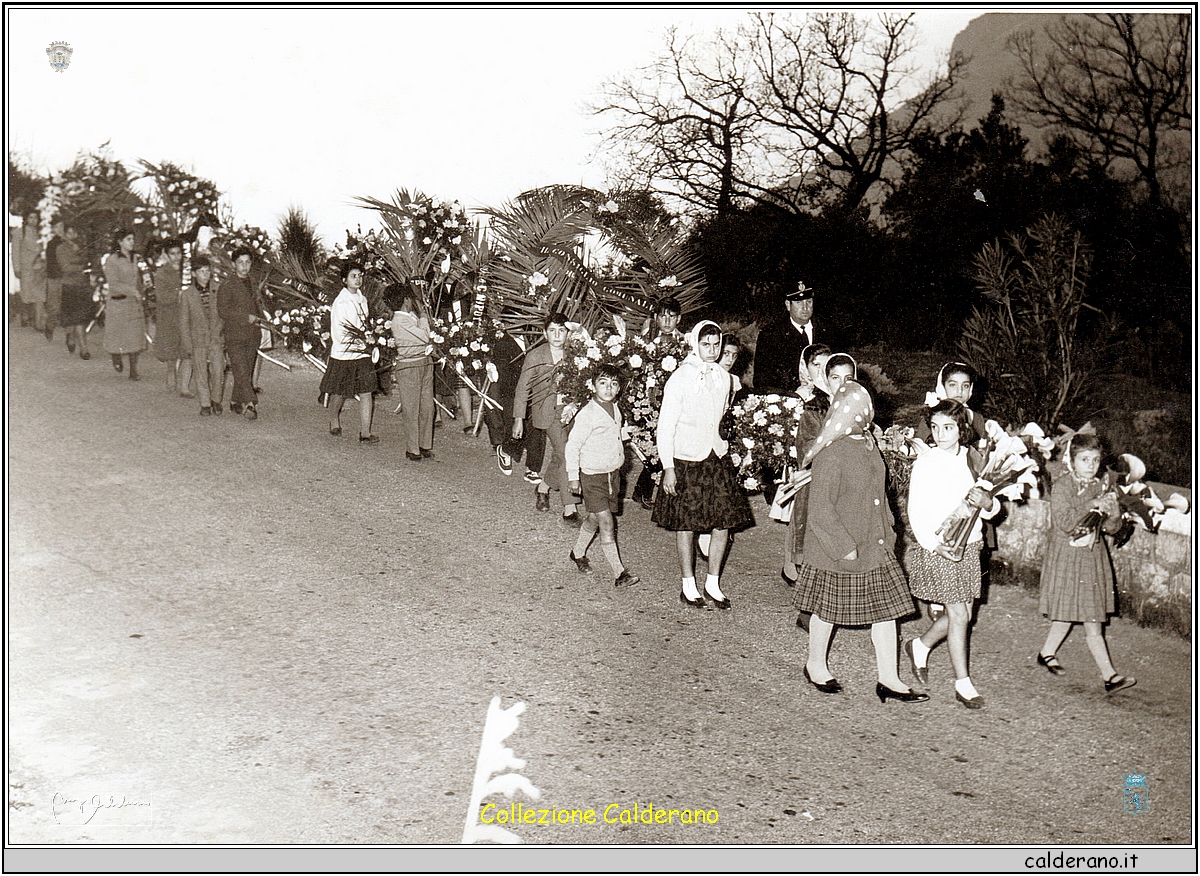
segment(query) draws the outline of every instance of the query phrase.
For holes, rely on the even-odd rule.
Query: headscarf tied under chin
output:
[[[925,402],[925,407],[933,407],[943,400],[947,399],[948,395],[944,383],[944,373],[947,368],[952,367],[966,367],[964,362],[951,362],[945,364],[940,368],[936,379],[935,390],[932,392],[927,392]]]
[[[715,362],[706,362],[700,357],[699,348],[701,333],[706,327],[712,326],[719,335],[721,331],[719,324],[710,320],[702,320],[687,334],[687,340],[691,349],[683,364],[688,365],[696,369],[698,373],[697,381],[695,385],[695,393],[700,394],[710,387],[719,386],[722,379],[726,385],[730,382],[728,373]]]
[[[807,467],[820,452],[837,440],[849,436],[862,435],[871,446],[875,446],[871,431],[874,414],[873,402],[869,393],[862,385],[852,380],[848,380],[834,394],[821,432],[806,454],[800,468]]]

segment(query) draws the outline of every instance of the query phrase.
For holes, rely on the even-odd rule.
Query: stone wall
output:
[[[1192,622],[1191,518],[1172,513],[1155,535],[1139,528],[1128,542],[1120,548],[1110,548],[1115,572],[1119,613],[1144,625],[1162,627],[1190,639]],[[1035,582],[1039,579],[1044,547],[1047,539],[1050,519],[1050,502],[1038,499],[1007,507],[1005,519],[997,527],[997,547],[993,558],[1006,561],[1019,579]],[[1158,490],[1160,496],[1168,494]]]

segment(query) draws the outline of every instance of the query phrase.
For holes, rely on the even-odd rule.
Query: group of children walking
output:
[[[906,504],[911,528],[906,553],[907,589],[914,598],[933,605],[932,622],[920,636],[905,641],[901,647],[917,683],[928,684],[930,654],[943,640],[948,643],[955,699],[969,709],[982,709],[986,702],[970,677],[968,640],[973,614],[981,593],[985,526],[1001,509],[999,501],[977,483],[986,436],[983,416],[968,406],[978,378],[970,366],[955,361],[940,369],[917,435],[928,447],[914,462]],[[594,572],[588,553],[597,536],[617,586],[637,583],[639,578],[624,567],[617,543],[620,473],[626,459],[623,443],[627,436],[618,401],[624,383],[621,372],[611,365],[598,366],[591,382],[592,399],[577,411],[565,411],[554,391],[553,370],[563,353],[568,334],[564,315],[555,313],[545,320],[544,342],[527,355],[516,386],[512,435],[518,438],[544,429],[550,454],[536,472],[536,508],[548,510],[550,491],[558,490],[563,499],[563,519],[580,527],[568,557],[583,574]],[[1064,472],[1053,482],[1050,498],[1053,521],[1043,567],[1040,610],[1052,623],[1036,662],[1056,676],[1065,672],[1056,651],[1075,623],[1082,623],[1106,691],[1112,693],[1137,683],[1113,668],[1102,628],[1115,609],[1113,572],[1103,534],[1119,528],[1121,513],[1114,496],[1104,494],[1098,477],[1102,451],[1095,435],[1076,435],[1064,451]],[[857,366],[851,357],[814,344],[802,357],[799,393],[805,400],[805,416],[797,441],[798,453],[809,463],[838,436],[837,410],[831,410],[830,397],[867,392],[856,382]],[[680,396],[694,419],[708,382],[715,380],[713,394],[727,408],[738,385],[728,371],[735,356],[721,356],[737,339],[722,338],[718,325],[710,323],[706,329],[717,343],[701,358],[699,340],[688,336],[696,359],[691,391]],[[655,522],[675,530],[688,544],[680,550],[685,605],[704,607],[707,595],[719,609],[731,604],[717,582],[722,558],[709,556],[710,578],[702,595],[694,580],[692,546],[697,529],[680,530],[660,514],[655,502]],[[939,539],[938,528],[963,502],[977,511],[964,552],[956,555]],[[675,504],[677,469],[702,464],[671,459],[658,490],[659,498]],[[728,466],[726,443],[715,433],[701,442],[713,472]],[[1081,515],[1094,510],[1104,516],[1102,530],[1082,539],[1071,535]],[[804,532],[814,521],[794,520],[786,558],[802,560]],[[880,697],[918,703],[929,696],[881,682]],[[718,478],[713,474],[692,505],[711,505]],[[492,435],[502,472],[511,473],[512,454]],[[809,679],[827,694],[842,691],[835,679]],[[719,538],[722,551],[730,528],[714,526],[703,535]],[[785,563],[784,581],[796,583],[796,565]],[[808,629],[812,611],[803,611],[798,625]],[[822,432],[832,435],[815,447]]]

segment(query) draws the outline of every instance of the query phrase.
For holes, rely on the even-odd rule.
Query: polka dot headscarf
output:
[[[807,466],[824,449],[835,441],[848,436],[861,435],[873,443],[871,436],[871,428],[874,415],[873,405],[869,392],[860,384],[849,379],[833,396],[821,433],[806,454],[801,467]]]

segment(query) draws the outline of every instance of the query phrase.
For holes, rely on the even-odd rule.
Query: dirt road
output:
[[[868,631],[838,630],[830,664],[848,691],[832,698],[808,688],[801,675],[805,645],[777,572],[781,531],[756,498],[757,527],[737,537],[723,580],[733,611],[698,611],[680,606],[672,540],[640,507],[627,506],[619,530],[624,559],[643,584],[614,591],[604,572],[584,578],[566,558],[576,531],[533,509],[532,488],[495,470],[486,437],[466,437],[452,421],[436,433],[434,461],[406,462],[389,400],[378,406],[379,446],[359,446],[353,405],[343,418],[347,437],[329,437],[313,369],[266,369],[260,419],[198,418],[196,403],[167,394],[163,366],[144,355],[141,383],[116,375],[103,353],[84,363],[30,330],[13,327],[8,352],[10,841],[18,843],[455,843],[461,835],[487,705],[493,696],[529,706],[508,742],[547,807],[602,811],[609,806],[717,810],[716,824],[521,825],[516,832],[532,843],[1191,843],[1191,649],[1187,642],[1117,620],[1108,633],[1116,665],[1139,685],[1106,698],[1080,633],[1060,653],[1069,674],[1054,679],[1032,662],[1046,629],[1029,594],[992,588],[972,636],[973,678],[990,705],[976,714],[955,703],[945,649],[932,657],[930,703],[879,705]],[[1152,810],[1138,817],[1122,812],[1123,778],[1134,771],[1148,777]]]

